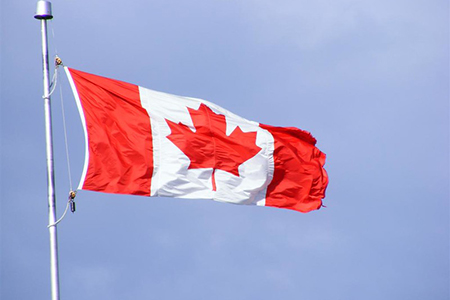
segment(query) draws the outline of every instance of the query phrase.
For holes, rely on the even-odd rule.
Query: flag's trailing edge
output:
[[[273,127],[244,119],[208,101],[162,93],[131,84],[83,72],[65,67],[77,104],[84,129],[86,149],[85,164],[80,182],[79,189],[111,193],[203,199],[209,199],[231,203],[278,207],[305,212],[321,208],[329,178],[324,168],[325,154],[315,147],[316,141],[309,132],[290,127]]]

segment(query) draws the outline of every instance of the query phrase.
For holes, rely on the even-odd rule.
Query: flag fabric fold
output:
[[[315,147],[316,141],[310,133],[293,127],[274,127],[247,120],[205,100],[178,96],[151,90],[132,84],[91,74],[65,67],[78,107],[85,134],[85,164],[78,189],[111,193],[201,199],[210,199],[223,202],[285,208],[303,212],[321,208],[329,178],[324,168],[325,154]]]

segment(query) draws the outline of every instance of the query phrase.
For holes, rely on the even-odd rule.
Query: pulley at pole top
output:
[[[53,18],[51,6],[51,2],[43,0],[41,0],[37,2],[37,6],[36,13],[34,17],[37,19],[42,19],[46,20],[51,19]]]

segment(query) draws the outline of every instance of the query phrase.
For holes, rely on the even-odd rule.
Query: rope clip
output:
[[[74,191],[70,191],[69,194],[68,200],[69,200],[71,211],[73,214],[76,210],[76,206],[74,200],[76,196],[76,192]]]
[[[57,67],[63,64],[62,60],[57,56],[55,56],[55,66]]]

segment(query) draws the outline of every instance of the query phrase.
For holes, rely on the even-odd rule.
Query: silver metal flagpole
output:
[[[52,19],[51,3],[48,1],[41,0],[37,2],[37,9],[34,18],[41,20],[42,47],[43,67],[44,104],[45,116],[46,153],[47,167],[48,197],[49,219],[50,249],[50,262],[51,284],[51,290],[52,300],[59,300],[59,286],[58,253],[56,218],[55,178],[54,176],[53,155],[52,127],[51,108],[49,70],[48,53],[47,20]]]

